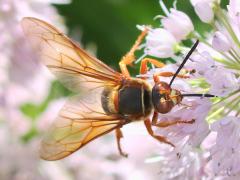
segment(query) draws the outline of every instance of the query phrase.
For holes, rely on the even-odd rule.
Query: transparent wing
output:
[[[79,99],[79,97],[70,99],[65,105],[60,112],[59,115],[54,123],[50,128],[45,137],[43,138],[40,151],[40,155],[42,159],[49,160],[56,160],[61,159],[71,154],[82,147],[89,142],[100,136],[105,134],[125,124],[126,124],[126,120],[122,119],[117,115],[106,115],[103,110],[101,105],[99,96],[94,92],[95,96],[90,96]]]
[[[122,74],[115,71],[103,63],[99,60],[91,56],[83,50],[76,44],[54,27],[46,22],[35,18],[29,17],[25,17],[21,22],[22,27],[26,35],[30,41],[34,48],[39,53],[41,58],[44,63],[58,78],[66,87],[76,92],[78,92],[85,88],[89,89],[104,86],[104,84],[116,84],[120,83]]]

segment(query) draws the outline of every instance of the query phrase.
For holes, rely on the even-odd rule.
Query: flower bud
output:
[[[206,23],[210,23],[213,19],[214,17],[214,13],[212,8],[210,2],[206,1],[198,1],[200,2],[196,2],[194,5],[194,9],[196,13],[199,17],[201,20],[202,21]]]
[[[161,21],[161,22],[166,30],[167,30],[173,34],[177,40],[181,40],[185,39],[188,34],[194,30],[194,27],[190,18],[183,12],[177,10],[173,8],[170,9],[170,14],[166,17],[164,17]]]
[[[145,53],[149,55],[161,58],[165,58],[170,57],[174,55],[174,47],[176,46],[177,42],[174,36],[168,31],[162,28],[158,28],[150,31],[146,37],[146,44]]]
[[[212,44],[213,48],[221,52],[225,52],[230,50],[231,46],[231,44],[227,37],[222,33],[219,31],[215,32],[215,33],[213,37]]]

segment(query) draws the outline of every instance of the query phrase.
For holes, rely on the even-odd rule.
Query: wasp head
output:
[[[152,100],[155,111],[156,111],[163,114],[166,113],[170,112],[173,107],[178,104],[182,101],[182,97],[180,91],[176,90],[171,88],[170,85],[164,82],[160,82],[160,83],[155,84],[152,90]]]

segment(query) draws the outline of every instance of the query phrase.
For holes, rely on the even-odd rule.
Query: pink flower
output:
[[[229,51],[232,46],[230,41],[229,40],[222,32],[218,31],[216,32],[215,33],[213,37],[212,44],[213,48],[219,51],[220,52],[224,52]]]
[[[30,131],[32,125],[31,124],[31,119],[25,116],[22,112],[17,109],[16,109],[10,108],[12,109],[5,109],[5,114],[6,112],[4,119],[6,118],[8,122],[7,122],[9,130],[16,136],[23,136],[28,132]],[[6,124],[6,121],[5,122]]]
[[[14,0],[10,1],[2,0],[0,4],[1,21],[0,26],[1,33],[0,37],[1,41],[0,50],[1,63],[0,68],[1,76],[0,84],[3,89],[0,94],[2,102],[0,104],[3,111],[3,119],[7,121],[12,130],[20,136],[28,132],[31,126],[31,121],[23,114],[19,108],[22,104],[27,102],[42,103],[47,96],[52,78],[46,70],[42,68],[42,67],[38,61],[37,55],[32,51],[30,46],[23,34],[19,24],[19,19],[26,15],[43,16],[49,16],[53,20],[59,18],[54,8],[49,6],[47,3],[37,2],[27,2],[22,0],[18,1]],[[37,7],[39,9],[33,9]]]
[[[204,51],[198,54],[194,54],[191,59],[193,61],[189,61],[186,66],[187,67],[191,69],[195,69],[197,71],[194,74],[195,77],[204,77],[207,83],[209,83],[210,87],[210,88],[209,92],[217,96],[225,96],[229,94],[239,88],[240,86],[238,82],[239,81],[237,77],[235,76],[234,71],[228,69],[223,67],[223,65],[219,63],[214,61],[211,55],[211,54],[206,51]]]
[[[171,33],[166,30],[161,28],[157,28],[157,29],[150,30],[146,38],[146,45],[145,52],[146,54],[162,58],[170,57],[174,55],[174,47],[176,46],[177,42],[175,38]]]
[[[164,115],[160,114],[159,115],[159,122],[182,120],[183,121],[190,121],[194,119],[196,121],[192,124],[178,124],[164,128],[159,128],[156,130],[159,135],[162,135],[168,138],[174,145],[178,146],[178,144],[186,143],[191,144],[191,146],[195,147],[199,146],[208,134],[209,132],[209,127],[205,119],[208,113],[211,106],[211,104],[208,99],[192,98],[185,98],[187,99],[183,100],[182,104],[186,104],[189,108],[183,106],[185,105],[180,105],[179,107],[175,107],[170,113]]]
[[[171,11],[169,15],[167,17],[163,17],[161,20],[161,24],[162,23],[164,28],[173,34],[175,38],[179,41],[185,39],[194,29],[191,19],[188,16],[188,15],[181,11],[179,11],[173,8],[171,8],[170,11]]]
[[[1,168],[0,171],[1,179],[42,179],[46,178],[45,173],[40,170],[38,153],[37,152],[39,142],[36,135],[28,142],[23,143],[22,137],[28,133],[35,124],[35,122],[22,112],[20,108],[22,104],[27,102],[34,103],[42,103],[48,94],[52,78],[42,67],[38,61],[38,57],[32,50],[25,38],[19,24],[19,20],[24,16],[33,16],[42,18],[45,17],[55,22],[59,22],[60,17],[54,7],[50,5],[50,1],[41,1],[7,0],[2,0],[0,3],[0,32],[1,30],[0,39],[1,42],[0,47],[0,110],[1,115],[0,132],[0,157],[1,161],[0,164]]]
[[[37,167],[38,167],[38,163],[39,161],[37,155],[37,141],[32,141],[32,142],[28,144],[24,144],[18,140],[17,139],[15,135],[8,130],[7,131],[7,127],[4,127],[5,131],[0,125],[0,135],[5,137],[4,138],[3,142],[0,137],[0,147],[1,145],[0,154],[0,160],[1,158],[0,164],[1,168],[0,169],[1,179],[36,179],[36,177],[40,179],[44,177],[43,173],[41,176],[41,174]]]
[[[214,71],[210,71],[206,73],[206,79],[209,84],[211,84],[211,86],[210,93],[211,93],[218,96],[225,96],[238,89],[239,89],[240,85],[239,84],[239,80],[232,71],[225,68],[221,66],[216,66],[214,69]]]
[[[228,7],[227,5],[228,11],[228,13],[230,17],[235,23],[235,24],[239,26],[240,24],[240,1],[238,0],[230,0],[229,3]]]
[[[236,117],[230,116],[222,119],[212,124],[211,128],[212,130],[213,131],[217,133],[215,144],[210,148],[210,152],[211,158],[208,165],[209,170],[211,170],[213,174],[214,174],[227,177],[230,176],[240,176],[240,168],[239,164],[240,158],[240,148],[239,144],[240,138],[239,134],[240,130],[240,119]]]
[[[37,17],[51,17],[49,18],[56,21],[60,17],[54,13],[56,13],[54,8],[50,7],[45,3],[37,2],[27,2],[22,0],[18,1],[15,0],[11,1],[7,1],[3,0],[0,4],[2,7],[2,12],[1,12],[3,20],[1,22],[0,27],[2,33],[0,37],[3,37],[4,42],[2,42],[0,46],[1,52],[6,54],[6,56],[10,62],[9,61],[9,66],[10,80],[14,82],[22,85],[25,87],[27,82],[31,81],[35,76],[36,74],[41,73],[37,70],[41,69],[40,66],[38,57],[32,49],[26,39],[21,29],[19,21],[22,17],[31,15]],[[9,28],[3,28],[7,26]]]
[[[239,97],[240,83],[239,73],[240,65],[239,61],[240,53],[240,23],[239,19],[240,7],[239,1],[231,0],[228,6],[228,13],[220,7],[219,1],[213,0],[191,0],[196,13],[203,22],[212,24],[215,28],[206,35],[199,34],[196,30],[192,30],[194,38],[188,39],[194,42],[195,38],[200,39],[201,42],[180,73],[184,75],[184,70],[195,70],[195,73],[186,74],[191,78],[182,80],[177,77],[171,87],[179,90],[184,93],[208,92],[219,97],[211,99],[213,106],[209,99],[191,98],[184,98],[181,104],[173,108],[171,112],[158,115],[158,123],[167,121],[186,120],[196,119],[194,124],[179,124],[163,128],[155,127],[154,132],[165,137],[177,147],[173,148],[165,145],[160,145],[160,156],[152,159],[152,161],[159,161],[161,166],[161,174],[164,179],[179,179],[183,178],[188,179],[226,179],[230,176],[234,179],[239,179],[240,175],[239,156],[239,145],[240,140],[239,135],[239,115],[240,109],[238,105],[240,101]],[[176,12],[169,12],[162,0],[159,3],[167,17],[163,18],[161,23],[165,29],[172,33],[178,41],[184,39],[177,36],[175,32],[182,28],[173,29],[174,25],[182,22],[177,21],[173,23],[177,18],[183,16],[174,16]],[[170,72],[175,73],[181,61],[173,53],[171,57],[175,60],[177,65],[167,65],[160,69],[152,68],[146,75],[141,75],[148,78],[153,85],[152,77],[153,73],[160,72]],[[181,55],[190,49],[179,42],[177,51],[181,51]],[[176,154],[178,157],[181,150],[184,152],[181,157],[185,160],[184,163],[176,160]],[[198,161],[199,168],[192,166],[191,162],[196,162],[188,157],[191,156]],[[171,78],[161,77],[161,81],[169,82]],[[152,33],[151,40],[156,40],[157,35]],[[187,171],[190,166],[193,172]],[[210,123],[214,121],[211,127],[209,130]]]
[[[196,53],[192,55],[191,60],[192,61],[188,61],[185,68],[194,69],[197,71],[194,73],[194,77],[198,77],[197,78],[206,76],[206,72],[210,71],[214,68],[216,63],[213,59],[211,55],[208,51],[204,51],[200,53]]]
[[[159,178],[162,179],[197,179],[206,178],[207,176],[206,172],[205,171],[202,167],[204,167],[207,161],[205,154],[193,148],[189,145],[186,144],[182,146],[174,148],[173,150],[167,150],[161,149],[158,154],[160,155],[146,160],[148,162],[152,162],[150,161],[157,163],[159,166],[159,174],[160,172]]]
[[[196,13],[199,17],[201,20],[202,21],[206,23],[210,23],[213,19],[214,17],[214,13],[212,7],[211,8],[212,2],[215,0],[192,0],[191,2],[194,7],[194,9]]]

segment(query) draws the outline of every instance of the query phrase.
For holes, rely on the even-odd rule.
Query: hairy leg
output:
[[[160,76],[165,77],[170,77],[174,76],[174,73],[170,72],[158,72],[160,73],[155,73],[153,76],[154,82],[156,83],[160,82]],[[185,79],[190,77],[189,76],[183,75],[177,75],[177,77]]]
[[[154,138],[163,143],[165,143],[171,145],[173,147],[175,147],[174,144],[173,144],[163,136],[155,135],[152,129],[152,127],[150,119],[146,119],[144,122],[146,128],[149,134],[150,135]]]
[[[128,72],[127,66],[132,64],[135,60],[135,56],[134,54],[135,52],[138,48],[142,41],[146,35],[148,31],[147,27],[145,30],[141,32],[141,33],[138,37],[134,44],[128,53],[124,56],[122,58],[119,63],[119,64],[121,71],[125,76],[130,77],[129,70]]]
[[[128,154],[124,152],[123,151],[121,147],[121,143],[120,142],[121,138],[123,138],[123,136],[122,132],[120,128],[118,128],[115,130],[117,143],[118,150],[120,154],[121,155],[125,157],[128,157]]]
[[[193,119],[189,121],[182,120],[178,120],[163,122],[157,122],[158,117],[158,113],[156,112],[154,112],[152,119],[151,125],[158,127],[166,127],[178,124],[192,124],[196,121]]]
[[[148,70],[147,62],[148,63],[150,63],[154,65],[159,68],[161,68],[165,66],[165,64],[161,62],[158,61],[158,60],[150,58],[145,58],[141,61],[140,70],[140,74],[146,74]],[[144,79],[143,77],[142,79]]]

